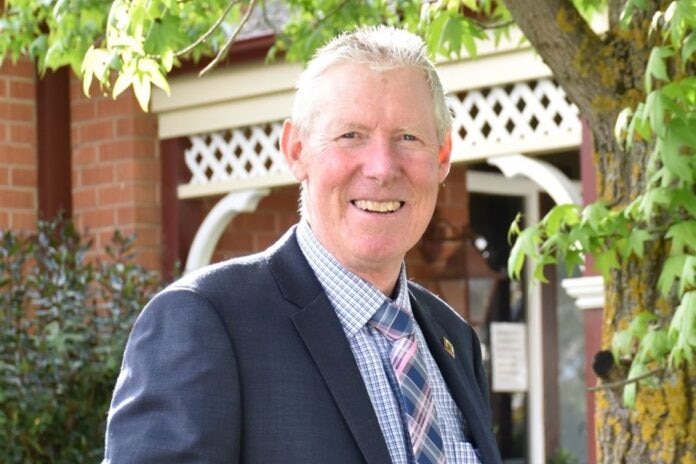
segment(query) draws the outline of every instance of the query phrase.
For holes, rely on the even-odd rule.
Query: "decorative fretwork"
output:
[[[200,185],[225,181],[247,179],[286,172],[285,163],[279,149],[278,142],[282,125],[279,121],[254,126],[190,137],[191,147],[185,151],[185,161],[192,175],[189,185]]]
[[[581,132],[577,108],[568,101],[562,89],[551,80],[545,79],[469,91],[451,96],[450,105],[454,118],[452,131],[454,152],[453,161],[474,161],[497,155],[513,153],[532,153],[557,149],[565,149],[579,145]],[[185,159],[192,176],[188,184],[180,187],[180,196],[202,196],[244,188],[267,187],[290,184],[294,181],[288,172],[278,146],[282,123],[277,121],[190,137],[191,147],[185,151]]]
[[[577,108],[569,102],[561,88],[550,79],[512,84],[465,92],[451,98],[450,105],[454,116],[453,127],[454,147],[463,153],[455,153],[455,157],[462,159],[471,158],[480,158],[510,152],[510,147],[514,147],[516,152],[531,153],[548,148],[544,143],[544,139],[550,139],[553,144],[565,138],[579,143],[580,125]]]

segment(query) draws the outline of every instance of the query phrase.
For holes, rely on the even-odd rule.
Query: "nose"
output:
[[[369,145],[364,156],[362,171],[365,176],[376,181],[381,185],[387,185],[399,176],[400,169],[398,155],[394,142],[389,137],[372,137]]]

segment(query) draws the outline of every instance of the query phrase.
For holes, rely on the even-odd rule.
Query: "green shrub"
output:
[[[98,462],[102,456],[106,415],[126,339],[136,316],[144,304],[161,285],[154,274],[135,264],[132,251],[134,238],[115,232],[111,244],[106,250],[109,259],[96,263],[85,259],[93,243],[84,241],[70,221],[60,219],[40,223],[36,235],[21,236],[10,231],[0,231],[0,447],[1,461],[11,463],[65,463]]]

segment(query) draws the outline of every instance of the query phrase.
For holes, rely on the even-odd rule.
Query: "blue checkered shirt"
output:
[[[297,236],[300,247],[326,293],[336,312],[354,355],[377,417],[393,463],[398,464],[415,462],[408,437],[407,420],[397,398],[399,388],[391,366],[389,355],[391,347],[389,341],[367,323],[386,298],[376,287],[357,276],[340,264],[318,241],[306,220],[302,220],[297,229]],[[476,452],[467,440],[466,422],[451,396],[443,378],[430,352],[420,329],[416,324],[417,342],[426,366],[441,430],[447,462],[451,464],[480,464]],[[408,294],[405,266],[402,265],[393,302],[411,313],[410,300]]]

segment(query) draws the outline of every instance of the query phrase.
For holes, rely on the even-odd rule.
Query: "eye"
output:
[[[346,139],[353,139],[357,138],[358,135],[357,132],[352,131],[354,132],[349,132],[341,135],[339,138]]]
[[[411,134],[403,134],[402,137],[403,140],[410,141],[417,141],[418,139],[417,137]]]

